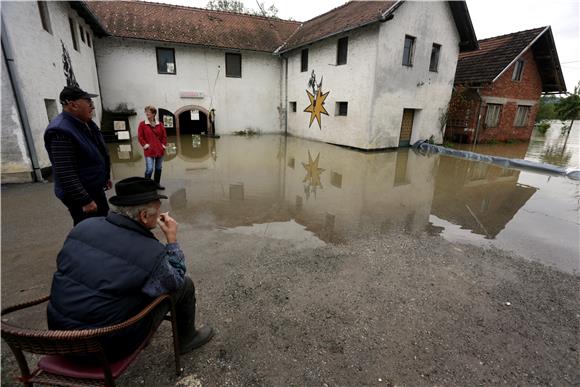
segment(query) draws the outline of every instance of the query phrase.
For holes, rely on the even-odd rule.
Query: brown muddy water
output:
[[[579,274],[579,234],[580,182],[561,177],[511,169],[440,155],[423,156],[409,149],[368,153],[298,138],[270,135],[213,139],[194,135],[169,137],[168,153],[164,162],[162,182],[170,199],[163,207],[173,213],[181,224],[195,224],[234,233],[257,235],[295,241],[311,247],[343,241],[353,229],[377,228],[386,233],[402,228],[410,233],[427,230],[454,242],[496,247],[569,273]],[[534,133],[530,144],[510,144],[461,147],[476,152],[545,162],[578,170],[580,122],[576,124],[566,143],[558,122],[544,136]],[[139,143],[110,144],[114,180],[143,174],[145,165]]]

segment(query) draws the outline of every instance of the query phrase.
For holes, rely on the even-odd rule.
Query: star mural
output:
[[[319,84],[316,83],[316,77],[313,69],[308,85],[310,87],[312,87],[312,94],[310,91],[306,90],[310,103],[310,105],[303,112],[310,112],[310,117],[309,128],[311,126],[315,118],[316,118],[320,130],[321,128],[321,114],[329,115],[327,111],[324,106],[325,100],[330,92],[322,93],[322,77]]]
[[[305,195],[307,200],[312,192],[315,196],[317,188],[323,188],[321,181],[321,174],[326,170],[318,167],[320,152],[313,161],[309,150],[308,152],[308,163],[301,162],[303,166],[306,171],[306,175],[303,180],[303,183],[305,183]]]

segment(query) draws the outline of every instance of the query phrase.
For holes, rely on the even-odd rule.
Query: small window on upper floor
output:
[[[86,42],[85,39],[85,33],[83,28],[79,23],[79,29],[80,35],[82,42]]]
[[[240,53],[225,53],[226,71],[226,77],[230,77],[241,78],[242,76],[242,57]]]
[[[523,73],[524,61],[520,59],[521,60],[517,60],[512,77],[512,80],[516,81],[520,81],[522,78]]]
[[[37,3],[39,10],[42,25],[43,29],[52,34],[52,30],[51,26],[49,13],[48,9],[48,5],[46,1],[37,1]]]
[[[347,116],[348,110],[348,102],[336,102],[335,113],[336,116]]]
[[[90,34],[88,30],[86,30],[86,41],[88,46],[91,47],[92,47],[91,44],[91,38]]]
[[[348,43],[348,37],[343,37],[338,40],[337,47],[337,56],[336,65],[343,65],[347,63]]]
[[[308,58],[309,50],[307,49],[303,49],[301,52],[301,72],[306,72],[308,69]]]
[[[297,103],[295,101],[291,101],[290,103],[289,101],[290,112],[296,112],[297,110]]]
[[[437,72],[438,70],[438,65],[441,46],[442,45],[436,44],[434,43],[432,47],[431,57],[430,60],[429,71],[433,72]]]
[[[156,47],[157,64],[158,74],[176,74],[175,52],[173,48],[166,48]]]
[[[409,66],[409,67],[413,65],[413,60],[415,45],[415,37],[414,37],[407,35],[405,36],[404,47],[403,59],[402,64],[405,66]]]
[[[76,30],[74,24],[73,19],[69,17],[69,23],[71,34],[74,49],[79,52],[78,39],[77,41]]]

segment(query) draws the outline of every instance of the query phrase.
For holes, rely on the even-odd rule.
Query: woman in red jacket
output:
[[[156,118],[157,109],[153,106],[146,106],[144,110],[147,120],[140,122],[138,129],[138,137],[139,143],[143,146],[146,163],[145,177],[150,179],[153,173],[154,168],[154,180],[157,184],[157,188],[161,190],[166,189],[160,183],[163,158],[167,142],[167,138],[166,131],[162,123],[158,122]]]

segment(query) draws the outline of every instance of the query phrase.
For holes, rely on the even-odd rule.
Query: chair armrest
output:
[[[8,307],[4,308],[1,312],[0,315],[3,316],[7,314],[33,306],[38,305],[47,301],[50,299],[50,296],[44,296],[44,297],[34,300]]]

